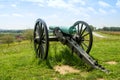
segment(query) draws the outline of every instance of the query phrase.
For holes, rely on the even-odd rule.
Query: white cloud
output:
[[[99,1],[98,4],[103,7],[111,7],[111,5],[103,1]]]
[[[44,3],[45,0],[20,0],[22,1],[33,2]]]
[[[50,14],[52,15],[44,16],[44,18],[48,19],[46,18],[52,19],[56,19],[57,18],[58,20],[59,16],[56,14]]]
[[[47,26],[56,25],[60,25],[65,24],[65,20],[64,22],[63,17],[62,19],[60,14],[49,14],[51,15],[43,16],[41,17],[46,20],[43,20],[46,22]]]
[[[88,9],[87,7],[88,11],[92,12],[90,13],[95,13],[96,15],[97,11],[92,7],[88,7]]]
[[[40,3],[39,2],[38,6],[43,7],[44,7],[44,4]]]
[[[20,1],[29,2],[35,3],[39,6],[42,7],[46,6],[45,3],[47,0],[46,1],[44,0],[22,0]]]
[[[120,7],[120,0],[117,0],[116,6]]]
[[[50,0],[48,1],[47,2],[49,7],[58,8],[64,9],[68,12],[69,12],[69,14],[67,13],[66,12],[64,13],[69,15],[66,16],[70,16],[73,17],[73,16],[78,18],[86,20],[90,19],[89,11],[94,12],[92,13],[96,13],[95,9],[91,7],[85,8],[87,7],[82,7],[81,5],[85,5],[86,4],[85,1],[79,0],[71,0],[67,2],[68,1],[62,0]],[[76,5],[78,2],[80,5]]]
[[[0,14],[0,17],[22,17],[27,16],[25,17],[30,17],[34,18],[35,16],[35,14],[33,13],[24,13],[24,15],[19,13],[12,13],[8,14]]]
[[[100,14],[105,14],[108,13],[104,10],[100,8],[99,10]]]
[[[114,9],[111,9],[110,11],[111,13],[115,13],[118,12]]]
[[[48,1],[47,2],[49,7],[58,8],[66,9],[66,10],[71,12],[75,14],[76,15],[77,15],[85,11],[86,10],[82,7],[77,7],[75,4],[71,3],[72,1],[73,3],[73,0],[71,0],[71,2],[66,2],[63,0],[50,0]],[[79,0],[75,0],[74,2],[77,2]]]
[[[12,7],[16,8],[18,6],[15,4],[11,4]]]
[[[34,0],[36,1],[32,0],[22,0],[24,1],[37,2],[39,3],[37,3],[40,7],[44,7],[45,6],[50,8],[51,7],[58,9],[61,9],[66,10],[65,13],[67,12],[66,11],[68,12],[73,15],[77,16],[77,15],[87,18],[85,17],[89,17],[88,13],[86,12],[91,11],[95,13],[95,10],[94,9],[89,7],[90,8],[82,7],[82,5],[86,5],[86,2],[82,0],[66,0],[68,1],[64,0],[45,0],[47,1],[43,0]],[[55,16],[51,16],[54,17],[55,19]],[[80,5],[75,5],[78,4]]]
[[[73,3],[79,3],[81,5],[85,5],[87,3],[85,1],[81,0],[69,0],[69,3],[75,4]]]
[[[24,17],[24,15],[17,13],[13,13],[12,16],[19,17]]]
[[[47,2],[48,6],[56,8],[68,8],[72,7],[72,5],[67,3],[63,0],[48,0]]]
[[[9,17],[11,15],[7,14],[0,14],[0,17]]]
[[[0,8],[4,8],[6,6],[1,4],[0,3]]]

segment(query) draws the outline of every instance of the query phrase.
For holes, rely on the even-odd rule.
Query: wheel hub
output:
[[[84,37],[82,37],[77,34],[76,33],[73,37],[74,40],[79,44],[83,42],[84,41]]]

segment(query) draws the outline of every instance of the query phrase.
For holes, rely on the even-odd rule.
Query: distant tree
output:
[[[17,42],[20,44],[20,41],[21,43],[24,38],[23,36],[19,34],[20,35],[16,35],[15,37]]]
[[[103,27],[103,30],[106,31],[110,31],[110,27]]]
[[[21,41],[22,43],[22,39],[18,38],[16,41],[20,44]]]
[[[4,43],[8,44],[9,47],[10,43],[14,42],[14,36],[10,34],[5,34],[5,35],[1,37],[2,43]]]
[[[110,27],[110,30],[113,31],[120,31],[120,27]]]
[[[120,27],[103,27],[102,30],[107,31],[120,31]]]
[[[96,26],[95,28],[93,25],[89,25],[92,31],[96,30]]]
[[[33,39],[33,30],[32,29],[28,29],[23,32],[23,36],[28,40],[32,41]]]

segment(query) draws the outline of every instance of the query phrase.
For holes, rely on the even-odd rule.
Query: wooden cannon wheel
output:
[[[36,53],[36,57],[42,59],[46,59],[48,55],[49,42],[48,37],[48,32],[46,23],[41,19],[37,19],[36,24],[35,22],[34,33],[34,48]]]
[[[90,52],[92,46],[93,38],[92,31],[90,27],[86,22],[82,21],[78,21],[74,23],[73,26],[74,27],[75,27],[77,31],[75,31],[77,32],[72,35],[74,36],[78,36],[76,38],[78,39],[75,39],[78,44],[88,53]]]

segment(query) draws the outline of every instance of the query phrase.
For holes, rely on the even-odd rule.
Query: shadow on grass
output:
[[[44,66],[42,67],[47,67],[51,69],[55,68],[54,67],[54,66],[59,65],[66,65],[73,66],[78,69],[80,69],[84,71],[84,70],[87,71],[91,71],[92,70],[90,66],[85,63],[85,62],[80,59],[80,57],[78,57],[75,53],[71,53],[73,52],[66,46],[64,46],[59,43],[52,43],[52,44],[49,49],[49,51],[48,58],[45,60],[39,60],[37,61],[38,65],[42,66],[40,67]]]
[[[86,66],[85,62],[80,59],[80,57],[79,57],[74,53],[72,53],[72,52],[68,47],[64,46],[63,45],[62,49],[56,48],[58,49],[54,49],[52,46],[53,50],[52,48],[53,51],[50,51],[50,53],[47,60],[46,61],[47,66],[52,69],[55,65],[66,65],[73,66],[79,69],[90,71],[91,68],[87,65]]]
[[[47,66],[51,69],[53,69],[53,68],[48,58],[46,61]]]

